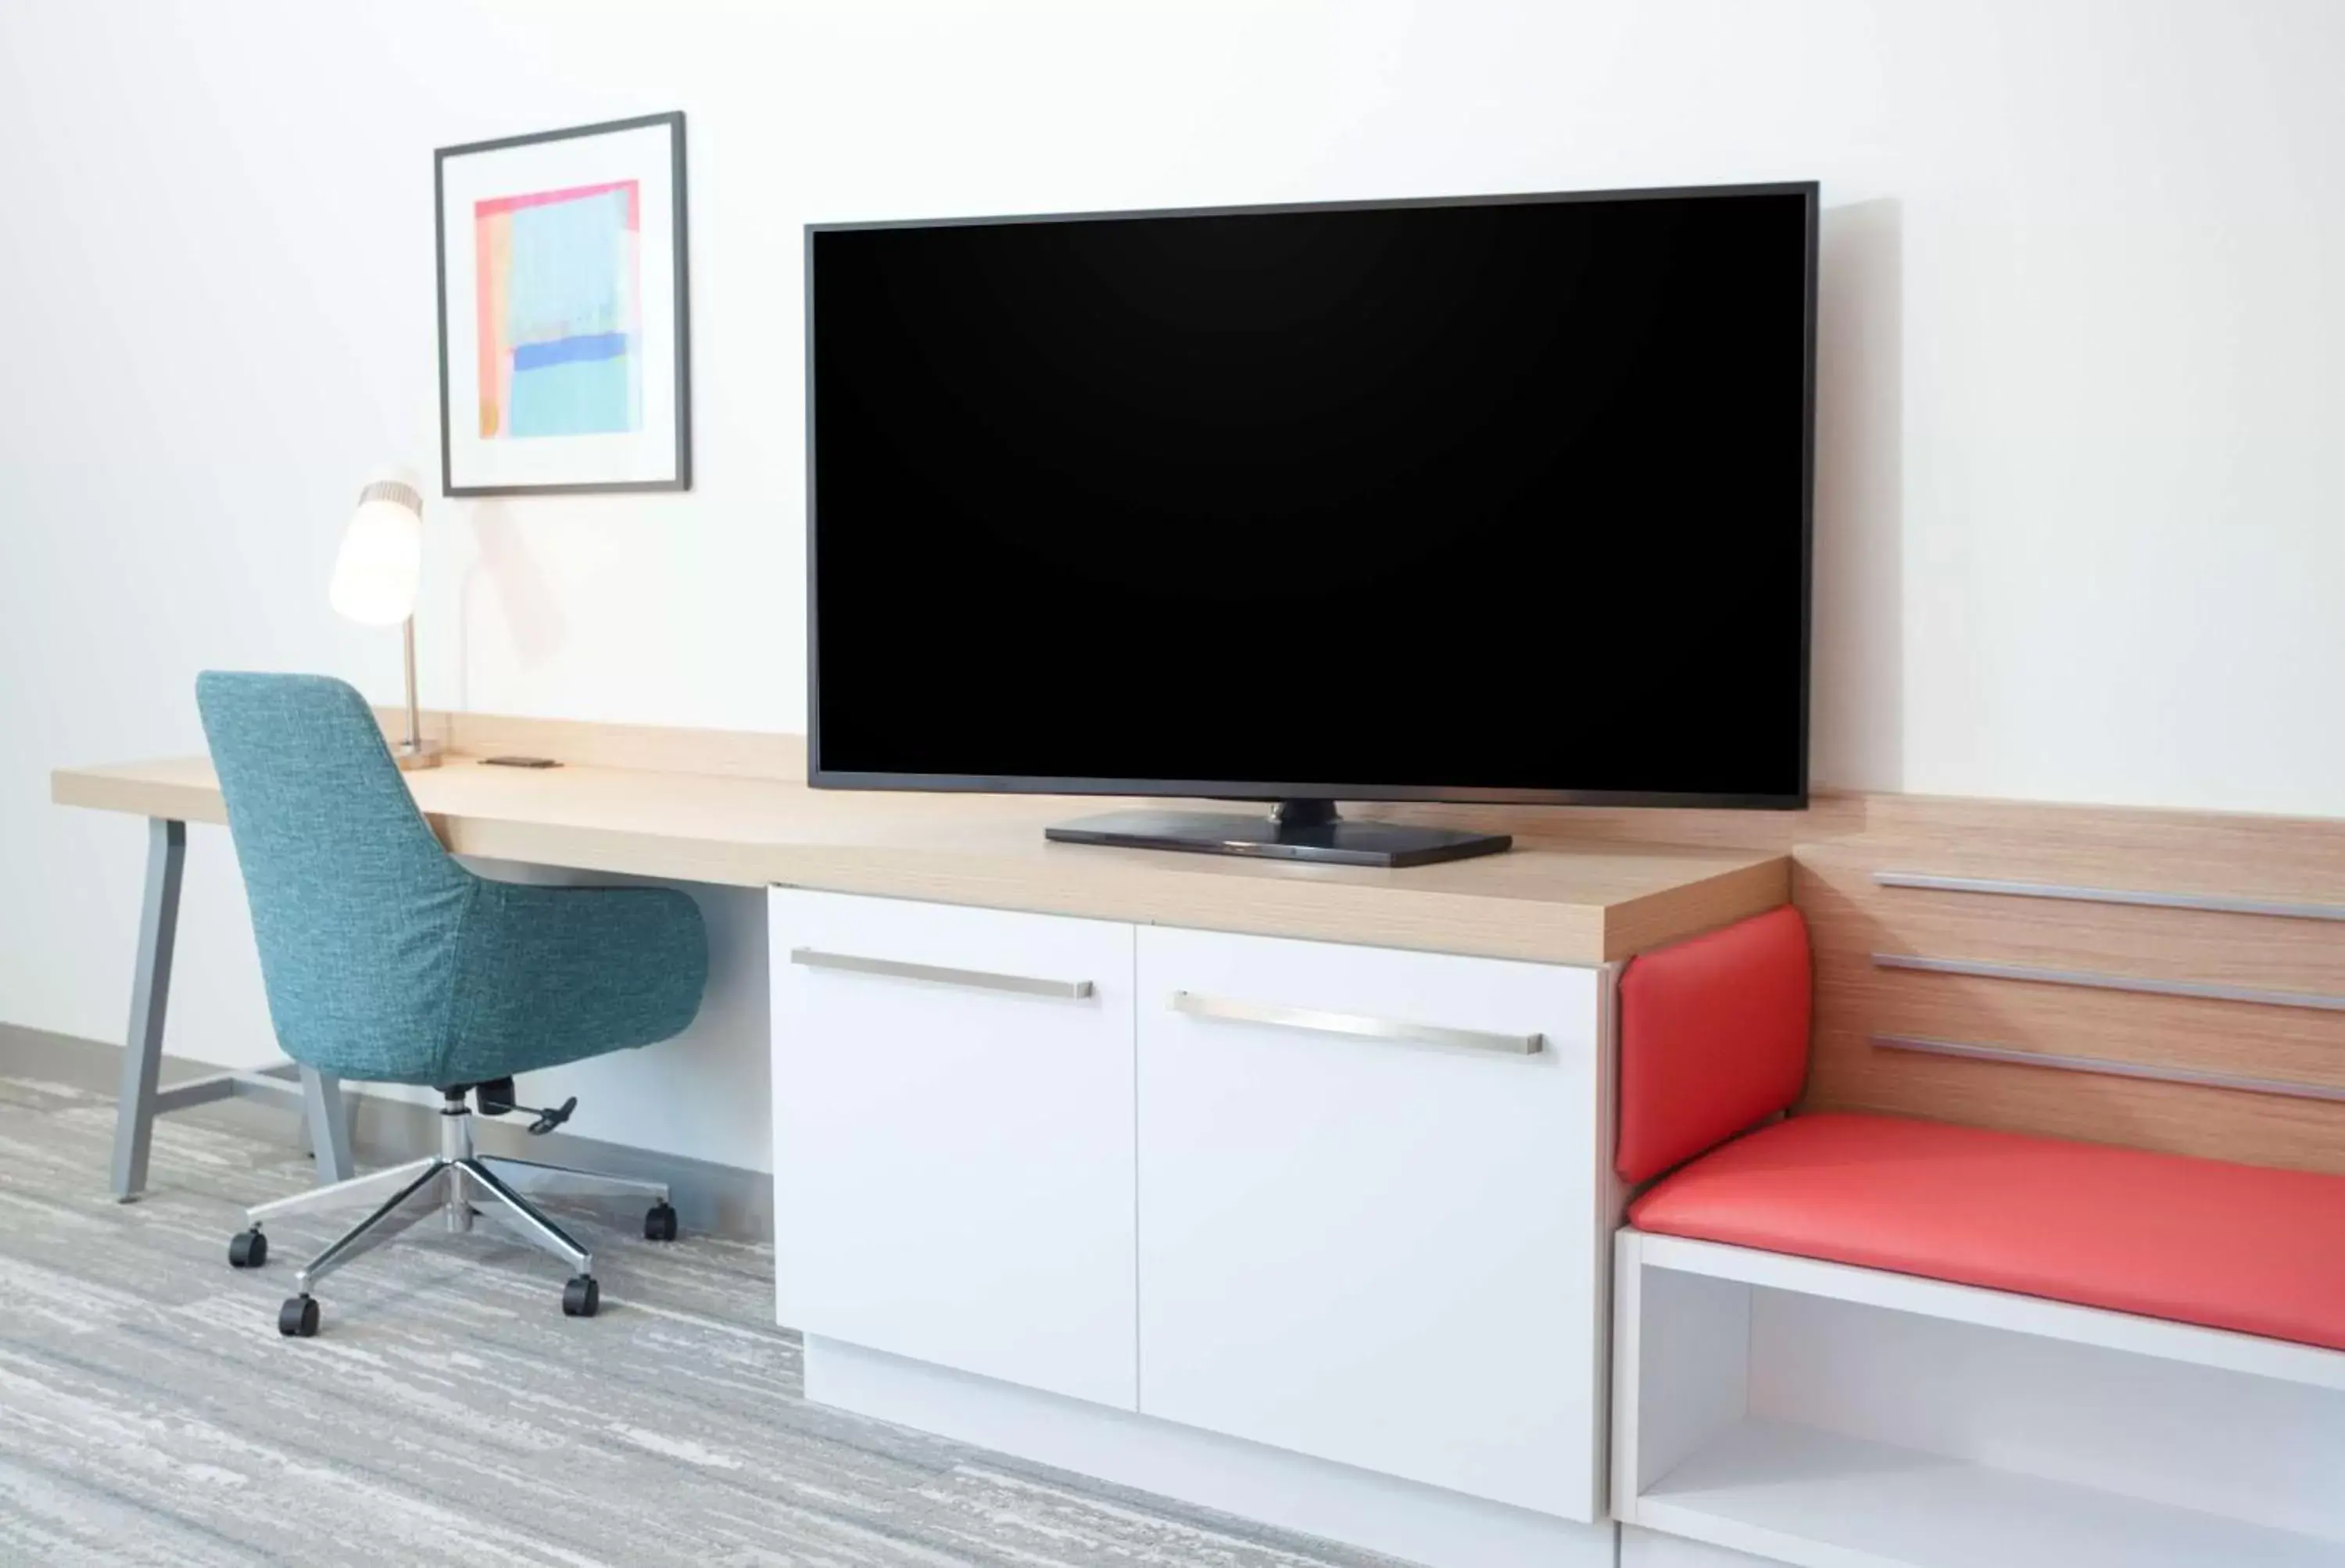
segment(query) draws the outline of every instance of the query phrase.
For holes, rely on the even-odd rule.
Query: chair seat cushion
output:
[[[2345,1177],[2268,1168],[1885,1116],[1821,1113],[1787,1120],[1729,1144],[1662,1180],[1631,1205],[1630,1221],[1641,1230],[1877,1268],[2345,1350]]]

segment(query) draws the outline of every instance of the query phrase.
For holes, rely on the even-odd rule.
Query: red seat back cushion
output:
[[[1742,1138],[1663,1180],[1632,1205],[1630,1221],[1640,1229],[1920,1276],[2345,1350],[2345,1177],[2245,1166],[1885,1116],[1822,1114],[1797,1117]]]
[[[1808,1058],[1812,986],[1807,928],[1796,909],[1786,906],[1634,959],[1621,977],[1619,999],[1619,1126],[1615,1165],[1621,1176],[1641,1182],[1712,1147],[1795,1102],[1802,1087]]]

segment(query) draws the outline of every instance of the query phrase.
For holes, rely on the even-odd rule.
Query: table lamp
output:
[[[362,488],[342,539],[330,587],[330,601],[338,613],[362,625],[403,626],[406,713],[405,738],[391,749],[401,770],[435,767],[441,762],[442,745],[421,737],[417,688],[413,613],[418,595],[422,535],[421,500],[418,488],[402,475],[374,479]]]

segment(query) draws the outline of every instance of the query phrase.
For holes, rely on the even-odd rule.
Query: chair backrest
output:
[[[446,1035],[459,929],[477,880],[443,850],[415,805],[369,706],[355,689],[336,678],[302,675],[206,672],[197,680],[198,701],[246,888],[274,1026],[286,1054],[324,1070],[355,1077],[400,1077],[427,1069]]]

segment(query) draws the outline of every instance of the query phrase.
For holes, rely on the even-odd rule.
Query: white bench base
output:
[[[1616,1239],[1613,1512],[1626,1525],[1760,1558],[1821,1568],[2060,1568],[2101,1563],[2136,1568],[2345,1568],[2345,1353],[1840,1265],[1625,1230]],[[1735,1559],[1675,1555],[1633,1532],[1624,1535],[1623,1563],[1695,1568]]]

